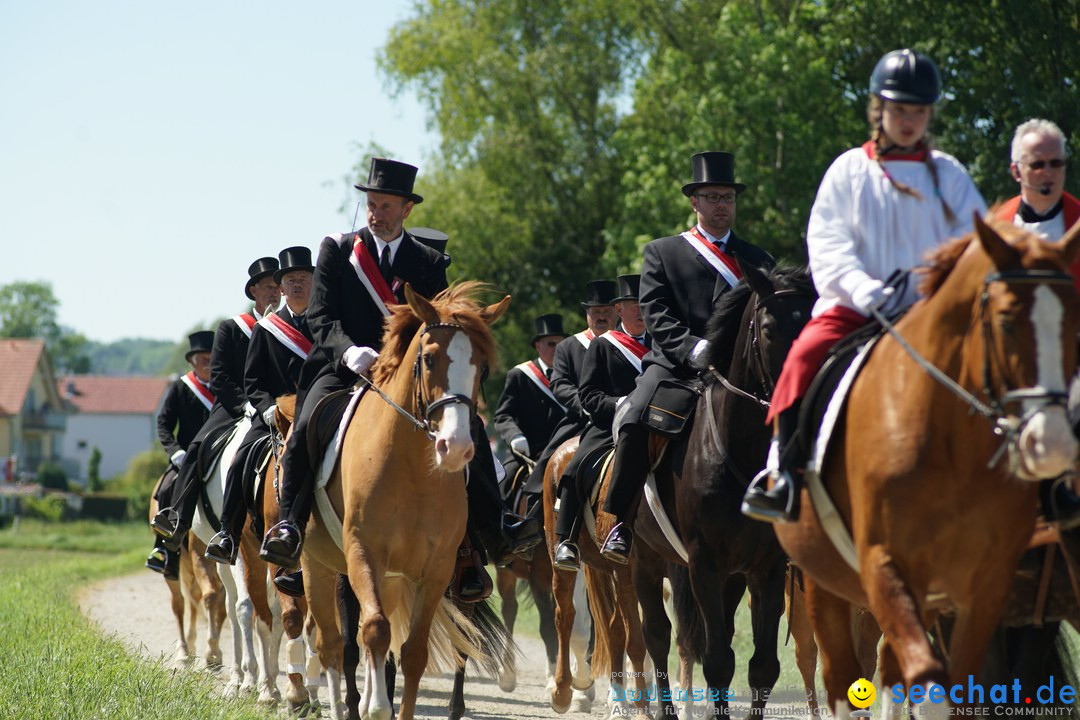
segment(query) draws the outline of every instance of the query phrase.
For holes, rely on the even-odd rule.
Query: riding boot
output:
[[[648,444],[649,434],[647,428],[635,423],[625,423],[621,428],[614,455],[611,484],[603,507],[604,511],[614,515],[617,521],[605,540],[600,553],[606,558],[620,564],[628,563],[634,535],[629,525],[647,476],[649,467]]]
[[[1080,499],[1070,487],[1071,473],[1057,478],[1043,480],[1040,484],[1040,500],[1044,517],[1049,521],[1056,523],[1061,531],[1067,531],[1080,526]]]
[[[554,555],[554,566],[559,569],[571,571],[577,571],[580,567],[580,555],[576,544],[581,514],[581,501],[576,485],[575,478],[564,478],[562,487],[559,494],[559,508],[556,526],[556,537],[559,541]]]
[[[198,498],[197,488],[198,458],[201,443],[193,441],[189,446],[188,450],[174,483],[168,505],[162,508],[151,521],[151,526],[155,533],[176,544],[178,537],[182,537],[190,528]]]
[[[805,453],[798,429],[801,400],[781,412],[777,419],[777,435],[775,439],[778,450],[778,468],[768,469],[753,481],[744,496],[741,511],[746,516],[766,522],[792,522],[798,519],[802,485],[801,480],[805,465]],[[765,477],[772,475],[774,485],[767,491],[764,486]]]
[[[311,467],[306,446],[306,423],[298,423],[288,441],[282,461],[282,476],[280,488],[280,521],[268,530],[260,549],[260,557],[268,562],[290,569],[298,567],[307,519],[310,515],[313,498],[314,471]]]

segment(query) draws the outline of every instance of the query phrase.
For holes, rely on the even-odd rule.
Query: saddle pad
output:
[[[336,514],[326,490],[327,485],[339,458],[346,429],[366,388],[360,388],[352,391],[349,401],[339,423],[338,428],[324,454],[316,478],[315,498],[320,520],[327,529],[338,548],[343,550],[343,526],[341,518]]]
[[[588,531],[590,536],[598,547],[602,544],[602,540],[597,538],[594,508],[598,500],[601,488],[603,484],[602,480],[606,475],[609,467],[613,461],[614,457],[614,449],[613,449],[602,455],[597,464],[600,469],[599,474],[600,481],[595,482],[587,503],[584,503],[583,514],[584,525]]]
[[[875,337],[861,346],[841,377],[827,405],[810,453],[810,462],[804,473],[804,478],[812,500],[813,507],[826,534],[845,561],[858,573],[859,567],[853,539],[822,481],[820,475],[830,440],[845,407],[846,400],[854,381],[876,342]]]
[[[656,485],[655,474],[651,471],[647,477],[644,492],[645,499],[652,513],[665,537],[684,563],[689,563],[688,553],[671,521],[663,507]]]

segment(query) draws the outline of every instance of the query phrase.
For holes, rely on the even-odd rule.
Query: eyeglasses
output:
[[[710,204],[714,205],[717,204],[722,203],[726,205],[734,205],[737,201],[737,196],[735,193],[723,194],[712,193],[706,194],[699,193],[694,196]]]
[[[1050,160],[1039,160],[1032,162],[1021,162],[1032,170],[1041,170],[1048,166],[1054,169],[1059,169],[1065,166],[1066,162],[1064,159],[1058,158]]]

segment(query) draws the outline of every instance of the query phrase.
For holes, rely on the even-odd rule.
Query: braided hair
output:
[[[871,143],[874,149],[874,158],[885,176],[897,191],[921,200],[923,195],[914,188],[896,179],[885,166],[884,157],[895,146],[889,145],[883,127],[884,100],[876,95],[870,95],[867,113],[871,131]],[[950,224],[956,221],[955,214],[945,199],[940,189],[938,170],[932,158],[932,141],[928,131],[921,139],[926,151],[924,162],[933,181],[936,194],[941,204],[946,219]]]

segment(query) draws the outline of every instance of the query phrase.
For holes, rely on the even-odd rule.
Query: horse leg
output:
[[[673,716],[678,715],[671,700],[671,692],[667,660],[669,651],[672,626],[665,607],[663,598],[664,564],[659,557],[647,552],[642,552],[638,554],[633,573],[634,586],[641,606],[642,626],[642,633],[646,649],[655,667],[657,697],[664,715]]]
[[[361,698],[359,709],[360,717],[373,720],[389,720],[393,715],[392,700],[388,694],[385,667],[390,653],[391,629],[388,618],[384,610],[379,588],[381,575],[374,566],[365,547],[347,536],[345,540],[348,574],[348,585],[359,604],[361,621],[358,635],[364,647],[366,667],[364,692]],[[402,718],[405,711],[403,693]],[[406,671],[406,688],[408,685],[408,675]]]
[[[807,609],[820,650],[826,694],[834,717],[840,720],[849,720],[852,709],[847,700],[847,692],[851,684],[860,677],[861,670],[851,637],[851,606],[847,601],[830,593],[817,584],[808,576],[804,576],[804,581]]]
[[[645,665],[646,651],[638,602],[634,591],[633,570],[631,566],[618,568],[615,573],[616,587],[616,597],[620,610],[625,629],[623,640],[626,655],[629,657],[639,695],[638,707],[643,710],[647,708],[646,677],[646,669]],[[623,672],[624,680],[627,674]]]
[[[326,673],[331,719],[342,720],[344,707],[341,701],[341,677],[343,666],[343,655],[344,641],[339,627],[338,606],[336,599],[336,573],[313,561],[309,562],[306,553],[302,560],[304,568],[305,596],[309,612],[317,628],[316,639],[316,647],[319,660]]]
[[[880,699],[883,720],[900,720],[903,716],[903,704],[895,702],[891,688],[896,684],[904,682],[898,661],[889,642],[884,642],[881,647],[880,658],[881,679],[880,683],[881,689]],[[872,675],[868,676],[864,673],[863,677],[872,680]]]
[[[261,653],[259,664],[259,686],[258,703],[268,705],[275,705],[282,699],[276,683],[278,674],[282,629],[280,623],[275,623],[275,616],[270,606],[268,596],[266,563],[259,558],[250,533],[242,533],[239,556],[241,560],[233,569],[234,575],[251,605],[253,629],[258,638]]]
[[[728,699],[724,691],[730,687],[735,670],[735,656],[731,646],[734,630],[734,612],[745,588],[745,581],[742,576],[729,576],[725,569],[717,567],[717,557],[710,551],[697,549],[689,556],[689,572],[691,588],[704,624],[706,641],[702,662],[702,670],[708,693],[714,696],[714,714],[728,716]],[[724,588],[720,593],[716,588]]]
[[[566,713],[570,706],[572,678],[570,664],[570,648],[571,634],[575,619],[574,589],[577,574],[556,569],[553,574],[553,594],[555,605],[555,623],[558,640],[558,647],[554,678],[554,687],[549,690],[549,701],[552,708],[556,713]]]
[[[438,605],[443,601],[443,591],[451,579],[450,572],[441,578],[433,572],[429,582],[421,583],[416,590],[407,638],[401,647],[401,665],[403,677],[402,694],[398,720],[413,720],[420,681],[428,662],[429,654],[428,642],[431,628]],[[373,713],[368,713],[372,720],[390,720],[391,715],[380,716]]]
[[[820,714],[816,689],[817,647],[806,604],[806,595],[791,579],[796,570],[789,565],[785,593],[787,600],[787,615],[790,632],[794,645],[794,652],[797,666],[803,681],[809,716],[817,718]]]
[[[875,674],[878,644],[882,634],[881,630],[871,612],[864,607],[853,608],[853,616],[852,620],[854,640],[863,678],[872,681]]]
[[[343,654],[343,669],[346,688],[345,703],[350,720],[359,720],[361,713],[360,709],[362,698],[357,686],[356,676],[361,654],[357,635],[360,621],[360,605],[345,575],[338,575],[336,588],[340,623],[344,641]],[[392,688],[389,692],[391,703],[393,693]],[[367,685],[365,680],[365,690]]]
[[[314,695],[310,694],[307,687],[307,657],[304,633],[304,623],[306,612],[306,601],[301,598],[294,598],[275,591],[268,591],[268,598],[273,614],[280,619],[282,632],[285,638],[286,673],[288,681],[285,697],[289,712],[300,715],[304,714],[317,702]],[[266,578],[268,585],[271,577],[268,571]]]
[[[571,685],[572,693],[572,709],[576,712],[590,712],[595,696],[595,681],[592,676],[591,657],[593,636],[593,623],[585,583],[579,583],[574,586],[573,599],[575,614],[570,634],[571,670],[573,677]]]
[[[748,681],[753,694],[750,716],[762,716],[768,699],[780,673],[780,664],[777,653],[777,637],[783,609],[785,563],[782,556],[777,556],[765,573],[762,567],[749,574],[748,583],[751,599],[751,610],[754,652],[748,663]]]
[[[948,678],[945,666],[935,654],[926,634],[925,626],[916,601],[892,560],[882,546],[871,546],[863,553],[861,574],[867,595],[870,610],[878,620],[889,643],[896,655],[907,687],[918,684],[929,690],[934,685],[944,687]],[[988,631],[978,649],[975,666],[964,672],[975,674],[989,638]],[[947,700],[940,704],[928,704],[923,710],[948,713],[950,706]],[[957,614],[957,629],[963,623],[964,612],[962,607]],[[995,618],[991,618],[987,630],[992,631]],[[847,680],[849,684],[859,678],[853,676]],[[953,638],[960,637],[954,629]],[[828,688],[831,696],[834,688]]]
[[[189,549],[193,582],[193,598],[199,598],[206,612],[208,633],[207,649],[203,659],[207,668],[220,668],[223,664],[223,657],[220,645],[220,637],[226,614],[226,602],[224,588],[217,571],[218,564],[203,558],[200,551],[206,546],[192,533],[189,537]]]
[[[459,720],[465,715],[464,686],[466,666],[468,658],[465,654],[459,652],[459,663],[456,670],[453,688],[448,708],[448,720]],[[475,605],[458,603],[457,607],[468,618],[472,620],[475,609]]]
[[[504,625],[512,637],[518,609],[518,603],[516,595],[517,578],[513,571],[507,568],[499,567],[496,573],[496,584],[501,601],[501,613]],[[517,681],[515,665],[508,656],[504,661],[498,679],[498,685],[503,692],[512,692],[516,687]],[[508,647],[507,651],[508,655],[514,651]]]
[[[178,580],[166,580],[170,595],[170,603],[176,624],[178,637],[176,645],[176,651],[173,664],[184,665],[189,661],[189,647],[185,633],[184,617],[185,609],[185,599]]]

